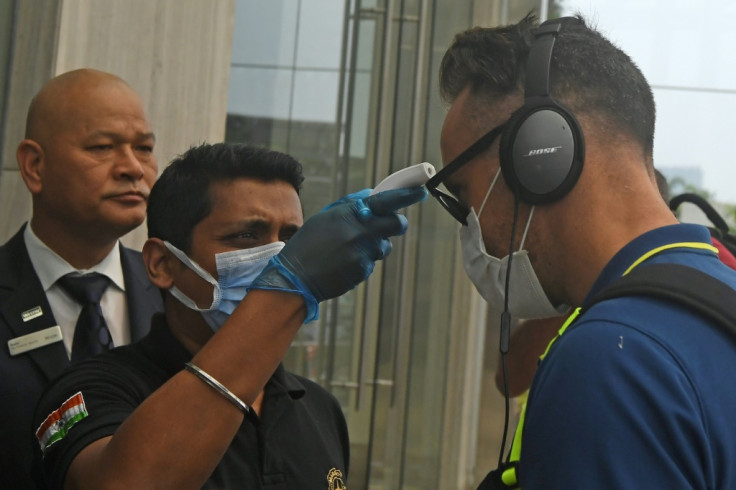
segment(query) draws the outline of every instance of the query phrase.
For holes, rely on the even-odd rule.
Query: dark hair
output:
[[[637,66],[626,54],[578,17],[579,23],[565,21],[554,45],[550,78],[550,94],[574,113],[589,115],[606,131],[614,135],[623,135],[633,138],[643,149],[647,158],[652,156],[655,119],[655,105],[650,86]],[[452,102],[468,85],[485,106],[514,93],[523,93],[526,70],[526,60],[533,37],[532,31],[537,25],[536,17],[530,14],[515,25],[492,28],[475,27],[458,34],[444,56],[440,66],[440,94],[445,102]]]
[[[303,182],[302,165],[292,157],[284,153],[243,144],[229,143],[203,144],[192,148],[172,161],[155,183],[149,197],[147,211],[148,236],[166,240],[186,253],[190,251],[192,230],[202,220],[208,216],[212,208],[210,189],[213,182],[232,180],[238,178],[251,178],[269,182],[279,180],[290,183],[299,194]]]

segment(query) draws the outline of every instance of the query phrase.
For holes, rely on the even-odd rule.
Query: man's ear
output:
[[[41,192],[42,188],[42,180],[45,155],[43,148],[36,141],[29,139],[24,139],[19,145],[16,152],[17,161],[21,175],[27,187],[32,194],[37,194]]]
[[[165,290],[169,289],[173,285],[172,260],[177,260],[167,249],[162,240],[155,238],[150,238],[143,244],[142,254],[145,267],[150,280],[155,285],[159,288]]]

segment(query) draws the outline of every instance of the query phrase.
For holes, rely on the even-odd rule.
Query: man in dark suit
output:
[[[100,277],[104,285],[95,309],[101,314],[105,341],[96,343],[98,350],[138,340],[148,332],[151,316],[162,309],[161,296],[148,280],[140,253],[121,246],[119,238],[144,222],[148,194],[157,174],[157,163],[153,154],[154,138],[138,96],[123,80],[111,74],[83,68],[52,78],[35,96],[29,107],[25,138],[17,148],[17,160],[23,179],[32,195],[33,217],[0,250],[0,411],[0,488],[33,488],[32,459],[32,413],[43,386],[73,360],[81,359],[96,352],[82,347],[76,322],[85,308],[64,284],[67,276]]]

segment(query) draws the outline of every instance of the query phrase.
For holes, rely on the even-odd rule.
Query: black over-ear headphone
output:
[[[571,112],[552,98],[549,92],[550,70],[553,47],[558,33],[565,23],[580,22],[577,18],[568,17],[550,20],[540,25],[533,33],[535,37],[530,48],[526,66],[525,97],[524,105],[511,117],[502,136],[500,150],[500,163],[504,178],[509,186],[521,200],[536,205],[549,203],[562,198],[573,188],[581,173],[584,157],[584,139],[579,123]]]

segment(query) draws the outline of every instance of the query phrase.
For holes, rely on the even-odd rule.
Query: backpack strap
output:
[[[652,264],[639,266],[626,275],[615,281],[583,306],[583,311],[587,310],[594,304],[607,299],[636,295],[644,295],[674,302],[686,306],[719,325],[736,340],[736,291],[725,283],[701,271],[688,266],[677,264]]]
[[[707,200],[698,194],[690,193],[684,193],[670,199],[669,206],[672,211],[677,211],[678,207],[684,202],[688,202],[697,206],[706,216],[716,228],[725,234],[729,234],[729,226],[723,218]]]

